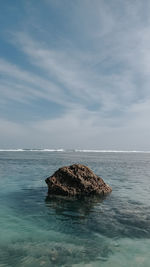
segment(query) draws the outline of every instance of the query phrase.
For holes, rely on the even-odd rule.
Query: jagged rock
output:
[[[58,169],[53,175],[49,177],[45,180],[48,186],[48,196],[52,195],[73,196],[79,196],[96,195],[100,195],[102,196],[107,194],[111,192],[112,191],[111,187],[104,182],[102,178],[93,173],[93,171],[88,168],[88,167],[81,164],[74,164],[70,166],[65,166],[61,168]]]

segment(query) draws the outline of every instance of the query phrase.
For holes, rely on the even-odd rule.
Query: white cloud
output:
[[[69,148],[92,149],[105,149],[138,150],[147,150],[150,146],[149,137],[150,127],[147,123],[150,112],[149,102],[145,108],[145,104],[141,104],[141,111],[138,106],[134,106],[134,110],[128,110],[128,123],[123,126],[117,125],[116,127],[112,127],[113,121],[109,118],[109,122],[103,118],[99,118],[97,114],[87,114],[87,110],[75,110],[69,113],[64,114],[61,118],[42,120],[32,123],[28,122],[24,123],[15,123],[1,119],[0,123],[2,131],[0,133],[0,139],[3,146],[2,148],[13,147],[20,148],[25,147],[56,148]],[[130,113],[135,115],[129,119]],[[144,116],[146,120],[143,120]]]
[[[62,91],[60,87],[55,84],[51,81],[47,79],[40,77],[32,72],[27,71],[5,60],[1,59],[0,60],[0,73],[2,77],[1,82],[0,88],[1,92],[1,96],[5,96],[5,98],[6,98],[18,101],[33,100],[33,99],[42,98],[48,100],[53,101],[60,104],[66,104],[67,95],[65,96]]]
[[[107,72],[103,73],[103,63],[104,59],[97,64],[102,64],[102,68],[93,68],[97,63],[98,59],[95,59],[95,52],[93,58],[93,63],[91,59],[91,53],[89,58],[83,53],[82,57],[80,52],[76,51],[74,57],[71,52],[63,50],[53,50],[44,46],[43,44],[38,41],[33,40],[28,36],[23,34],[18,33],[15,37],[17,37],[21,48],[28,57],[31,63],[37,67],[38,67],[48,75],[53,76],[60,85],[63,92],[64,92],[64,87],[72,97],[72,102],[77,102],[77,101],[83,105],[87,105],[91,103],[100,105],[102,110],[106,111],[115,108],[120,107],[125,100],[130,102],[134,97],[135,91],[135,87],[133,79],[131,72],[126,70],[121,73],[109,74]],[[90,60],[90,66],[88,63]],[[107,54],[106,57],[107,60]]]
[[[149,4],[144,6],[143,2],[136,0],[134,4],[129,1],[120,1],[112,2],[100,1],[94,0],[91,5],[91,1],[79,1],[70,4],[72,7],[66,16],[70,22],[68,29],[68,38],[63,33],[59,39],[55,39],[56,47],[51,42],[50,33],[44,27],[45,34],[43,39],[40,38],[40,23],[45,23],[37,16],[35,22],[39,21],[36,26],[38,33],[35,37],[27,26],[25,31],[20,32],[16,31],[11,36],[11,41],[21,53],[25,55],[30,67],[30,71],[19,65],[10,63],[8,60],[0,59],[0,72],[2,76],[0,87],[1,97],[1,103],[7,103],[7,99],[13,101],[17,101],[32,105],[33,100],[41,99],[49,100],[67,107],[67,113],[63,114],[59,117],[54,119],[46,119],[44,118],[37,122],[28,121],[25,126],[20,123],[16,127],[17,131],[22,135],[22,127],[26,128],[26,134],[27,142],[34,146],[40,143],[44,146],[51,146],[52,142],[59,146],[75,146],[84,148],[87,144],[92,148],[100,147],[107,148],[131,148],[146,147],[146,144],[150,130],[148,124],[150,112],[149,106],[150,98],[150,78],[149,74],[150,64],[149,50],[150,44],[150,19],[146,15]],[[66,11],[60,0],[55,4],[51,1],[46,1],[49,7],[52,3],[54,8]],[[12,125],[3,121],[2,124],[7,133],[7,126],[15,128],[14,124]],[[142,140],[142,130],[145,134],[145,140]],[[34,15],[31,13],[37,11],[33,8],[29,14]],[[69,33],[69,29],[72,29],[73,33]]]

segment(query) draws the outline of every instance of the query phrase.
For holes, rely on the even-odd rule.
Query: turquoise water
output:
[[[13,267],[40,266],[44,266],[48,267],[53,266],[94,266],[126,266],[140,266],[149,267],[150,233],[150,153],[105,153],[57,152],[27,151],[7,152],[0,151],[0,267],[9,266]],[[102,177],[113,189],[112,193],[106,199],[88,198],[80,200],[61,198],[57,198],[47,202],[47,187],[44,180],[48,176],[61,166],[73,164],[71,163],[82,163],[89,166],[95,172]]]

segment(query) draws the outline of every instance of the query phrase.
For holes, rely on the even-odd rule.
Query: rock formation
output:
[[[74,164],[72,165],[63,167],[57,170],[53,175],[49,177],[45,180],[48,186],[48,194],[49,196],[53,195],[72,196],[80,196],[99,195],[104,196],[112,191],[111,187],[104,182],[103,179],[98,176],[91,171],[88,167],[81,164]]]

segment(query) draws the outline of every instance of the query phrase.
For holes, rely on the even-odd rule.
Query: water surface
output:
[[[150,153],[100,153],[52,151],[0,151],[0,259],[0,267],[8,266],[10,267],[43,266],[47,267],[52,266],[102,266],[106,267],[111,266],[140,266],[149,267],[150,229]],[[61,166],[73,164],[71,163],[81,163],[89,166],[93,171],[104,179],[113,189],[112,193],[105,199],[89,198],[79,200],[63,198],[56,198],[50,201],[46,201],[47,191],[47,187],[45,183],[45,178],[50,175]]]

